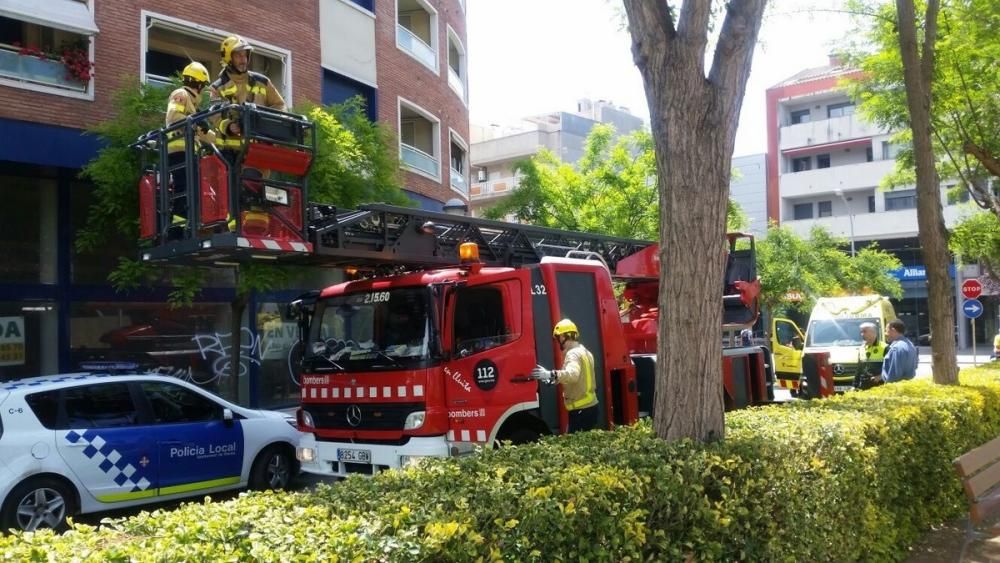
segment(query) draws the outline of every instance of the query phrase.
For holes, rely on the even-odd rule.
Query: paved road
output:
[[[985,346],[981,347],[977,347],[977,355],[974,357],[971,349],[960,349],[957,356],[959,368],[973,367],[975,365],[981,365],[990,361],[990,355],[992,351],[990,347]],[[927,378],[931,377],[931,348],[922,346],[918,348],[920,353],[917,374],[917,378]]]

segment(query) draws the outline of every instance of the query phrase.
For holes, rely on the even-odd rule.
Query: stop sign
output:
[[[980,281],[976,279],[969,279],[964,281],[961,288],[963,296],[967,299],[976,299],[981,295],[983,287]]]

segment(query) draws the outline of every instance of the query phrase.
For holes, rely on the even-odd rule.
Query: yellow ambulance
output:
[[[796,324],[788,319],[777,318],[772,321],[772,351],[778,384],[783,387],[795,389],[802,372],[802,354],[826,351],[833,371],[835,390],[841,392],[852,389],[859,361],[863,353],[863,342],[860,330],[861,323],[870,322],[875,324],[879,341],[884,342],[886,325],[896,317],[893,306],[887,297],[876,295],[819,298],[811,313],[804,336]]]

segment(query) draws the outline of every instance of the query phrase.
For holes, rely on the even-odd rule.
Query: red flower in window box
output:
[[[63,49],[61,61],[67,69],[66,78],[69,80],[73,80],[85,83],[89,82],[94,75],[93,68],[93,64],[89,59],[89,53],[87,49],[82,46],[72,46]]]

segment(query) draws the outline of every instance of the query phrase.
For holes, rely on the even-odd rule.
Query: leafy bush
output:
[[[1000,433],[1000,368],[963,373],[962,387],[942,387],[918,380],[827,400],[751,409],[727,415],[727,439],[708,445],[686,442],[666,443],[655,438],[648,425],[548,439],[539,444],[490,451],[457,460],[432,460],[372,479],[354,478],[307,493],[248,493],[230,501],[194,503],[110,522],[100,528],[78,526],[60,537],[47,532],[0,537],[0,554],[10,560],[151,561],[155,560],[370,561],[705,561],[894,561],[905,557],[907,547],[931,525],[963,514],[963,494],[951,466],[952,459]]]

